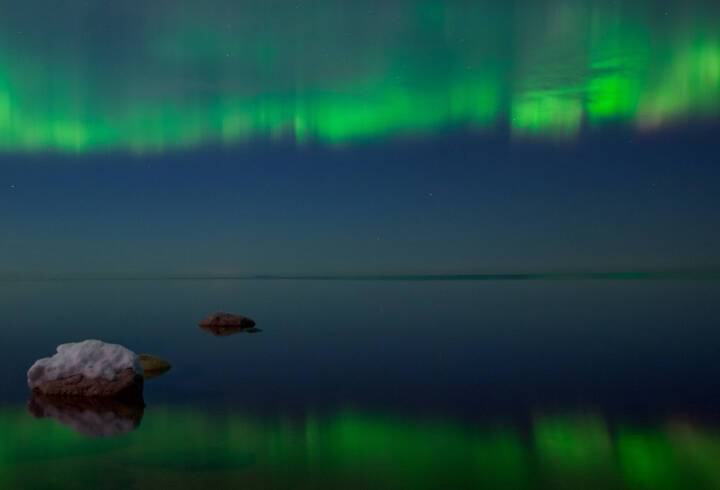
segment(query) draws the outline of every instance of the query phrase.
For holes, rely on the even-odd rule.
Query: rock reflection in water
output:
[[[28,410],[35,418],[51,418],[81,434],[90,437],[110,437],[117,436],[131,432],[138,427],[143,417],[145,404],[141,397],[126,399],[115,399],[104,397],[91,398],[77,397],[65,397],[49,396],[33,393],[28,402]]]
[[[224,337],[234,335],[240,333],[247,333],[252,334],[261,332],[262,330],[258,328],[254,327],[248,328],[237,326],[228,326],[206,325],[201,325],[200,328],[205,331],[217,337]]]

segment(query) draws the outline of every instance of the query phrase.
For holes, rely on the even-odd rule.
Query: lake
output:
[[[0,283],[4,327],[0,332],[2,379],[0,394],[0,483],[5,488],[378,488],[595,488],[599,489],[718,488],[720,484],[719,364],[720,281],[698,279],[640,280],[396,280],[303,280],[297,279],[8,281]],[[168,359],[173,369],[145,383],[145,406],[61,406],[30,400],[24,374],[35,359],[53,354],[56,344],[96,337]],[[255,318],[260,332],[217,337],[197,327],[198,320],[219,309]]]

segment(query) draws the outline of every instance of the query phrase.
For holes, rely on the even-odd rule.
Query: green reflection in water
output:
[[[265,417],[179,408],[149,408],[138,430],[118,437],[94,439],[79,434],[53,420],[34,420],[21,408],[0,408],[0,484],[5,488],[20,488],[32,481],[33,488],[51,488],[72,483],[73,488],[169,488],[196,488],[213,484],[223,489],[239,485],[245,488],[574,488],[700,489],[720,487],[720,430],[684,422],[639,427],[623,425],[611,432],[602,417],[587,415],[536,417],[529,432],[508,424],[471,424],[431,419],[414,419],[348,411],[332,415],[297,418]]]
[[[720,8],[702,0],[669,2],[663,10],[650,0],[611,2],[597,0],[433,1],[400,0],[381,4],[327,0],[291,7],[282,2],[182,1],[182,8],[168,1],[99,3],[0,0],[0,149],[6,151],[89,151],[116,149],[146,152],[216,143],[235,144],[248,139],[289,137],[335,145],[402,134],[429,134],[457,126],[479,131],[508,125],[516,137],[572,138],[584,128],[620,121],[645,130],[700,117],[717,115],[720,108],[720,36],[716,26]]]

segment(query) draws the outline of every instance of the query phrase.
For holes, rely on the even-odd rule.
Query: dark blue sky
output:
[[[0,273],[0,277],[303,274],[394,274],[720,268],[720,142],[720,47],[718,2],[709,0],[502,0],[483,2],[468,0],[316,0],[312,2],[252,0],[130,0],[122,1],[0,0]]]
[[[519,142],[503,134],[453,133],[420,139],[388,140],[338,148],[275,142],[245,144],[232,148],[191,150],[144,157],[116,154],[0,156],[0,274],[6,278],[54,275],[130,276],[202,274],[380,274],[652,269],[657,268],[706,268],[720,265],[720,182],[718,125],[708,124],[646,134],[620,129],[585,132],[573,142]]]

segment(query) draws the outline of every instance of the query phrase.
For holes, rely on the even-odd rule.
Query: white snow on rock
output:
[[[143,370],[135,353],[121,345],[107,343],[97,340],[86,340],[81,342],[62,344],[57,347],[57,353],[51,357],[40,359],[33,364],[27,374],[28,384],[31,389],[48,381],[66,378],[80,374],[87,378],[104,378],[108,380],[114,380],[118,372],[131,368],[139,375],[143,375]]]

